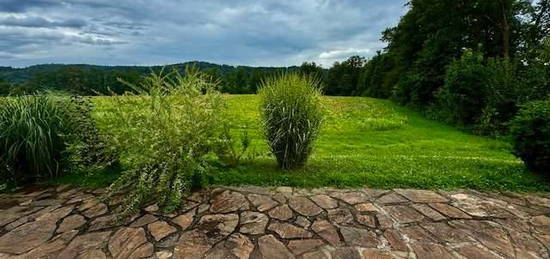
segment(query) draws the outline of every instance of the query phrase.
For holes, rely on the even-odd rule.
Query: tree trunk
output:
[[[510,54],[510,28],[507,15],[509,7],[506,2],[508,1],[506,0],[500,0],[502,19],[501,23],[502,45],[503,49],[502,50],[502,54],[504,58],[509,58]]]

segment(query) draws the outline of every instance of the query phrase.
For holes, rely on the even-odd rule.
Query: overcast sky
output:
[[[327,67],[335,61],[343,60],[352,55],[371,56],[385,45],[380,40],[380,33],[387,27],[396,25],[406,10],[405,0],[206,0],[199,1],[178,0],[0,0],[0,66],[14,66],[18,67],[46,63],[83,63],[105,65],[145,65],[174,63],[197,60],[233,65],[274,66],[298,65],[305,61],[314,61]]]

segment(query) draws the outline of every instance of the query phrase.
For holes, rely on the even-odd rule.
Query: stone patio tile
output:
[[[459,243],[463,242],[474,241],[468,234],[458,229],[454,228],[443,222],[435,222],[433,223],[427,223],[421,224],[421,228],[422,227],[442,241],[449,242]]]
[[[377,221],[380,227],[380,228],[384,229],[393,228],[394,224],[394,223],[393,219],[389,216],[381,213],[377,213],[376,216]]]
[[[312,251],[313,250],[324,245],[323,241],[319,239],[304,239],[302,240],[293,240],[289,241],[288,246],[289,249],[296,255],[300,255],[306,252]]]
[[[173,222],[178,225],[183,229],[181,230],[186,230],[192,223],[194,218],[195,212],[196,211],[192,210],[191,211],[176,217],[172,219],[172,223]]]
[[[327,195],[313,195],[315,196],[311,196],[311,200],[317,204],[319,206],[325,209],[333,209],[339,206],[336,200]]]
[[[409,201],[400,195],[393,192],[386,194],[378,198],[375,202],[379,204],[391,204],[404,203]]]
[[[114,215],[107,215],[95,219],[91,222],[89,227],[89,231],[93,231],[102,230],[107,228],[114,227],[116,223],[115,220],[116,216]]]
[[[446,202],[449,200],[448,199],[438,194],[433,191],[425,190],[400,189],[395,189],[394,191],[399,194],[412,201],[418,203],[429,203]]]
[[[436,244],[432,244],[413,242],[411,246],[417,258],[428,259],[450,259],[455,258],[448,249],[440,245]]]
[[[177,229],[164,221],[157,221],[146,226],[148,230],[155,239],[157,241],[159,241],[164,238],[171,234],[176,232]]]
[[[174,253],[173,254],[174,258],[185,259],[191,259],[200,258],[204,256],[207,252],[216,242],[216,241],[209,238],[207,234],[203,231],[196,230],[192,230],[183,233],[174,249]]]
[[[550,233],[550,218],[549,216],[541,215],[540,216],[532,217],[530,221],[534,228],[541,233]]]
[[[435,221],[445,220],[447,218],[432,208],[425,204],[412,204],[411,206],[425,216]]]
[[[230,258],[249,258],[250,255],[254,248],[254,244],[250,240],[249,238],[244,235],[237,233],[230,235],[226,240],[217,244],[211,249],[207,252],[204,258],[207,259]]]
[[[268,235],[258,238],[258,258],[265,259],[295,259],[294,255],[288,250],[284,244],[279,241],[272,235]]]
[[[402,251],[407,251],[409,250],[406,244],[406,242],[402,235],[396,230],[390,229],[385,231],[384,231],[383,235],[386,239],[390,245],[393,250]]]
[[[58,227],[57,232],[61,233],[76,229],[80,227],[86,223],[86,219],[82,216],[78,214],[75,214],[65,218]]]
[[[245,211],[240,214],[240,223],[239,221],[240,228],[240,232],[242,233],[255,235],[259,234],[263,234],[268,223],[269,219],[265,214],[257,212],[249,211]]]
[[[110,231],[105,232],[97,232],[86,234],[79,236],[75,237],[67,247],[59,254],[59,258],[106,258],[105,254],[102,250],[106,245],[109,239]]]
[[[318,220],[313,223],[311,227],[313,231],[324,239],[330,244],[336,246],[340,245],[341,241],[338,233],[336,228],[327,221],[325,220]]]
[[[289,206],[285,204],[274,208],[268,213],[270,217],[281,220],[287,220],[293,217],[293,213]]]
[[[368,202],[371,199],[368,195],[363,192],[356,191],[352,192],[347,192],[339,191],[330,193],[331,197],[341,200],[351,205]]]
[[[300,227],[293,225],[289,223],[282,223],[274,222],[269,225],[268,229],[276,233],[282,238],[286,239],[297,238],[310,238],[312,237],[312,233]]]
[[[360,258],[371,259],[390,259],[394,258],[390,253],[386,251],[382,251],[375,249],[363,249],[361,252],[362,257]]]
[[[429,205],[440,213],[450,218],[459,219],[470,219],[471,217],[462,211],[454,207],[444,203],[430,203]]]
[[[352,214],[349,209],[345,208],[341,208],[337,209],[333,209],[328,211],[328,218],[333,224],[344,225],[349,225],[353,223],[354,219]]]
[[[331,257],[335,259],[361,259],[361,255],[359,253],[358,249],[354,247],[340,247],[331,251]]]
[[[151,256],[153,253],[153,246],[147,242],[145,231],[141,228],[121,228],[111,237],[108,246],[108,248],[113,258],[141,258]]]
[[[239,216],[236,214],[216,214],[214,215],[206,215],[201,218],[197,225],[197,230],[201,231],[208,234],[211,237],[218,241],[228,235],[232,233],[236,228],[239,222]]]
[[[379,210],[374,204],[369,202],[370,203],[366,203],[356,204],[354,207],[357,211],[362,212],[378,212]]]
[[[244,195],[240,193],[228,190],[225,190],[218,193],[213,194],[213,199],[212,197],[210,211],[214,213],[223,213],[234,212],[240,210],[245,210],[249,209],[249,205]]]
[[[294,196],[289,198],[289,206],[295,211],[304,216],[313,216],[317,215],[323,211],[322,209],[310,200],[305,197]]]
[[[499,259],[503,258],[501,257],[487,249],[475,244],[466,244],[466,245],[459,247],[455,249],[459,254],[467,258],[489,259]]]
[[[159,219],[155,216],[150,214],[146,214],[139,218],[130,225],[132,227],[139,227],[147,225],[154,222],[158,220]]]
[[[278,205],[278,202],[277,202],[270,197],[265,195],[255,194],[249,194],[247,197],[251,202],[257,209],[258,211],[262,212],[270,209]]]
[[[340,231],[344,239],[345,243],[349,246],[372,247],[377,247],[380,243],[377,236],[375,232],[365,229],[361,228],[349,227],[344,227],[340,227]]]
[[[21,256],[24,258],[57,258],[59,254],[78,233],[75,229],[56,236],[47,242],[36,248]]]
[[[424,229],[419,226],[410,226],[408,227],[400,228],[399,231],[400,232],[405,235],[408,239],[423,243],[437,243],[440,241]]]
[[[33,221],[35,222],[28,223],[18,227],[0,237],[0,253],[22,254],[43,244],[53,236],[56,226],[55,222],[47,221]]]
[[[374,216],[370,215],[357,215],[357,222],[362,225],[372,228],[376,228],[376,220]]]
[[[399,223],[404,224],[409,223],[418,222],[424,219],[424,216],[412,208],[404,205],[397,205],[393,206],[387,206],[383,208],[388,212],[389,215],[395,219]]]
[[[308,252],[302,255],[301,259],[330,259],[323,251],[319,250],[316,251]]]
[[[92,218],[103,215],[104,214],[108,212],[108,207],[103,203],[98,203],[96,204],[90,208],[82,212],[82,213],[85,217]]]

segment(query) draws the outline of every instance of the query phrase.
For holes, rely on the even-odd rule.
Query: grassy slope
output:
[[[277,168],[274,160],[269,154],[267,146],[261,135],[258,105],[259,97],[252,95],[228,95],[230,113],[235,121],[234,134],[239,137],[241,128],[245,125],[252,140],[252,150],[260,155],[251,160],[245,162],[239,168],[225,169],[212,175],[212,184],[235,185],[243,184],[264,185],[285,185],[307,187],[332,186],[368,186],[374,188],[388,188],[403,187],[432,189],[437,188],[461,188],[515,190],[550,190],[550,185],[537,176],[527,172],[523,164],[510,153],[511,145],[506,142],[468,134],[446,125],[428,120],[416,113],[385,100],[351,97],[329,97],[324,100],[327,110],[327,116],[324,127],[317,143],[315,151],[306,168],[298,171],[282,171]],[[95,99],[98,113],[108,107],[109,99]]]

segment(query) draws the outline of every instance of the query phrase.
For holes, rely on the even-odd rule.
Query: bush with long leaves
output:
[[[127,84],[136,93],[110,97],[115,101],[114,107],[104,114],[108,124],[106,131],[112,133],[111,140],[120,155],[122,166],[126,169],[120,178],[111,185],[108,195],[127,191],[126,198],[123,203],[121,216],[129,216],[147,202],[156,202],[166,211],[171,211],[181,205],[183,196],[195,185],[200,185],[202,176],[210,167],[209,156],[224,136],[222,128],[225,124],[224,110],[226,106],[223,97],[217,90],[218,84],[205,74],[192,67],[188,67],[184,76],[176,71],[169,73],[152,73],[146,77],[140,85]]]
[[[275,156],[280,167],[284,169],[290,169],[304,166],[308,158],[312,151],[313,143],[317,136],[323,119],[323,114],[320,100],[321,96],[319,81],[315,77],[302,76],[298,74],[290,73],[276,77],[267,79],[263,81],[260,87],[259,93],[261,97],[261,110],[264,127],[264,132],[271,150]]]
[[[106,165],[106,148],[101,136],[96,135],[95,122],[91,116],[91,103],[87,98],[45,94],[38,95],[0,98],[0,172],[3,182],[12,182],[16,184],[54,178],[62,173],[70,171],[74,172],[91,165]]]
[[[22,97],[5,97],[0,102],[0,158],[1,168],[4,180],[9,180],[17,182],[28,182],[40,179],[52,178],[60,174],[64,160],[67,147],[67,137],[70,132],[71,125],[66,116],[66,110],[62,109],[58,100],[50,96],[26,96]]]

